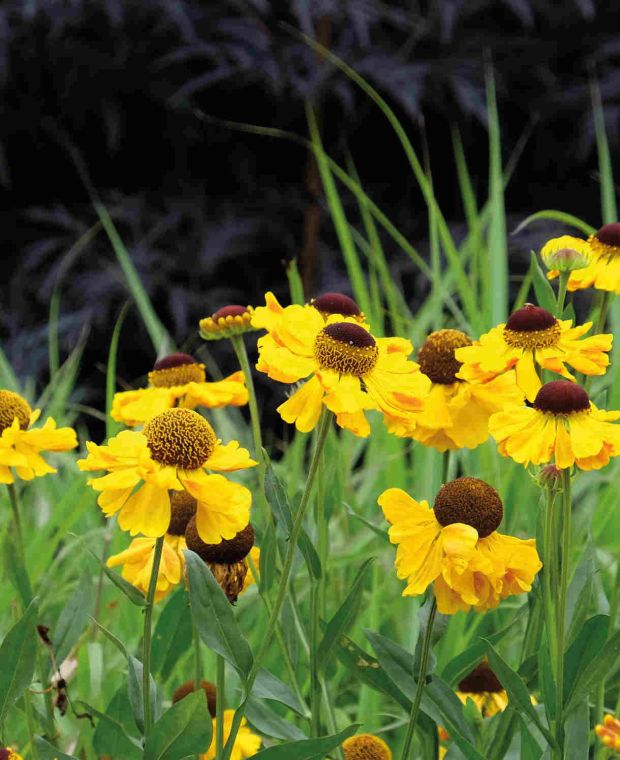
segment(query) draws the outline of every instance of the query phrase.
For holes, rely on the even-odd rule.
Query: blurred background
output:
[[[487,198],[489,165],[484,65],[493,65],[502,134],[502,160],[513,168],[505,197],[508,232],[533,211],[555,207],[600,225],[600,200],[589,81],[598,78],[609,142],[617,145],[620,108],[620,51],[615,4],[594,0],[450,0],[383,2],[376,0],[152,0],[5,0],[0,7],[0,174],[4,264],[0,287],[0,335],[4,352],[20,379],[42,387],[49,379],[48,326],[51,305],[58,318],[60,362],[85,339],[76,403],[102,409],[105,396],[105,363],[113,326],[128,293],[123,274],[91,201],[96,193],[111,215],[161,318],[176,344],[190,351],[198,348],[197,320],[227,303],[261,303],[268,288],[287,300],[286,263],[296,258],[307,295],[349,287],[314,158],[300,141],[239,130],[228,122],[270,127],[307,138],[306,101],[314,103],[327,153],[341,164],[353,163],[365,190],[424,257],[429,255],[427,208],[392,130],[377,107],[338,69],[321,59],[294,31],[301,30],[338,55],[368,80],[394,108],[432,175],[436,194],[456,240],[465,233],[465,216],[455,168],[454,141],[460,137],[476,194]],[[140,382],[154,362],[153,347],[136,314],[121,337],[118,369],[122,384]],[[383,244],[390,268],[413,311],[429,285],[410,259],[387,238]],[[538,224],[508,238],[510,269],[517,287],[530,255],[555,228]],[[223,372],[237,368],[228,345],[214,350]],[[359,209],[353,196],[343,195],[350,223],[359,222]]]

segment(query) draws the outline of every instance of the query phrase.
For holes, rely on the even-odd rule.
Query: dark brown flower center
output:
[[[447,385],[460,381],[456,376],[462,365],[454,356],[454,351],[458,348],[472,345],[470,338],[461,331],[450,329],[443,329],[431,333],[421,347],[418,353],[418,361],[422,372],[434,383]]]
[[[15,419],[18,420],[20,429],[25,430],[29,427],[30,421],[31,409],[27,402],[20,395],[9,390],[0,390],[0,434],[12,425]]]
[[[556,380],[543,385],[538,392],[533,405],[535,409],[557,415],[586,411],[590,410],[590,404],[587,392],[576,383],[565,380]]]
[[[161,413],[150,420],[145,426],[143,432],[146,437],[153,459],[161,464],[191,470],[200,468],[211,455],[217,444],[217,439],[212,427],[200,414],[185,408],[174,408]]]
[[[156,362],[153,368],[154,371],[167,369],[184,365],[195,364],[196,362],[195,358],[188,354],[179,352],[164,357]]]
[[[503,507],[502,502],[497,491],[485,482],[477,478],[469,477],[461,477],[442,486],[439,491],[435,500],[434,509],[436,519],[444,527],[451,524],[458,523],[466,524],[476,529],[480,538],[488,536],[498,528],[503,516]]]
[[[378,348],[375,340],[369,332],[356,323],[340,322],[326,326],[316,337],[314,348],[314,355],[321,368],[334,370],[342,374],[348,374],[360,377],[372,370],[378,359]]]
[[[357,303],[350,297],[340,293],[333,292],[329,292],[311,300],[310,304],[323,314],[326,315],[338,314],[350,317],[356,317],[361,315],[361,311]]]
[[[498,693],[504,690],[500,682],[497,677],[486,662],[482,662],[468,675],[458,683],[458,689],[460,692],[476,694],[486,693]]]
[[[182,491],[173,491],[170,498],[171,506],[171,518],[167,533],[173,535],[184,535],[189,521],[196,515],[197,503],[196,499],[184,490]]]
[[[550,347],[556,345],[560,337],[561,331],[559,323],[551,313],[540,307],[530,304],[525,304],[522,308],[514,312],[508,319],[504,329],[504,338],[507,344],[513,347],[531,350]]]
[[[201,686],[206,695],[209,712],[212,718],[216,718],[216,700],[217,690],[215,685],[209,681],[203,680],[201,682]],[[195,691],[195,681],[191,680],[184,683],[174,692],[172,699],[173,704],[178,702]]]
[[[255,535],[253,527],[250,522],[244,529],[240,531],[231,539],[223,539],[219,544],[207,544],[203,541],[198,533],[195,517],[191,517],[186,527],[185,536],[188,548],[196,553],[207,563],[232,564],[240,561],[248,555],[254,544]]]
[[[605,224],[597,231],[595,236],[597,240],[605,245],[612,247],[620,247],[620,222]]]
[[[204,365],[199,363],[190,355],[183,353],[175,353],[158,360],[149,374],[149,381],[152,386],[157,387],[172,387],[180,385],[184,385],[190,382],[205,382],[205,374]]]
[[[212,319],[217,322],[217,320],[221,318],[225,318],[231,316],[240,316],[244,315],[248,311],[247,306],[237,305],[239,304],[234,304],[222,307],[212,314]]]

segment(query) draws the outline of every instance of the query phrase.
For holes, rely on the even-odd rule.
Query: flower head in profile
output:
[[[541,250],[541,257],[547,269],[551,270],[549,274],[550,278],[556,277],[561,272],[571,272],[585,268],[591,263],[593,256],[592,249],[587,241],[570,236],[566,235],[549,240]]]
[[[505,710],[508,704],[508,696],[502,685],[485,660],[480,663],[464,678],[459,682],[456,694],[464,705],[469,698],[474,702],[483,717],[490,717]]]
[[[378,500],[386,519],[391,525],[389,532],[390,541],[398,546],[395,564],[398,577],[408,581],[402,595],[415,596],[423,594],[432,582],[439,612],[449,614],[474,607],[481,612],[497,606],[501,599],[530,590],[535,576],[542,566],[537,553],[534,539],[523,540],[496,532],[503,518],[503,505],[498,493],[488,484],[478,478],[462,477],[443,485],[437,495],[433,509],[424,501],[418,502],[400,489],[392,488],[383,492]]]
[[[188,523],[195,515],[197,510],[197,501],[185,491],[173,491],[171,495],[171,520],[164,538],[155,594],[155,602],[161,601],[182,581],[185,562],[183,551],[186,547],[185,530]],[[143,537],[132,539],[130,546],[123,551],[110,557],[107,562],[107,567],[116,567],[122,565],[122,577],[137,588],[145,595],[148,591],[153,564],[156,539]]]
[[[541,385],[536,365],[571,380],[575,379],[565,365],[586,375],[603,375],[609,363],[608,353],[611,349],[613,336],[609,334],[594,335],[586,338],[581,337],[590,330],[592,323],[571,327],[571,320],[558,320],[548,311],[532,304],[527,304],[511,315],[505,324],[501,324],[482,336],[471,346],[456,349],[455,356],[463,364],[457,376],[471,382],[488,381],[511,369],[515,368],[517,383],[529,401],[533,401]]]
[[[620,426],[613,424],[620,416],[620,411],[606,411],[597,409],[590,400],[585,390],[575,383],[561,380],[545,384],[538,392],[532,406],[513,407],[492,416],[489,423],[491,435],[496,439],[500,453],[525,466],[529,464],[544,464],[553,461],[558,468],[565,469],[575,465],[583,470],[599,469],[620,453]]]
[[[9,747],[0,747],[0,760],[23,760],[22,756]]]
[[[603,724],[597,724],[595,727],[595,733],[601,740],[604,746],[611,750],[613,750],[617,753],[620,753],[620,722],[612,714],[606,714],[603,721]]]
[[[206,696],[208,709],[212,718],[215,718],[216,714],[217,689],[214,684],[206,680],[202,680],[200,684]],[[191,680],[184,683],[176,689],[172,697],[172,703],[175,704],[183,699],[191,693],[195,692],[195,682]]]
[[[344,752],[345,760],[392,760],[393,756],[391,751],[387,744],[378,736],[371,734],[360,734],[348,738],[343,742],[342,747]]]
[[[230,760],[246,760],[253,757],[259,750],[262,742],[260,736],[254,733],[247,724],[247,720],[243,718],[230,756]],[[235,711],[232,709],[224,710],[224,744],[227,741],[230,734]],[[216,718],[213,718],[213,728],[211,744],[207,752],[200,755],[200,760],[215,760],[216,755],[215,750]]]
[[[422,411],[411,413],[410,417],[397,419],[392,422],[387,418],[388,429],[398,435],[410,437],[442,452],[449,449],[476,448],[488,439],[488,420],[491,414],[513,404],[520,404],[523,400],[523,393],[517,385],[514,371],[508,371],[489,380],[470,382],[457,376],[462,364],[455,358],[455,349],[472,345],[472,341],[461,331],[450,329],[444,329],[431,333],[418,351],[418,360],[421,371],[432,383]]]
[[[234,304],[220,308],[210,316],[200,320],[199,327],[201,337],[205,340],[219,340],[225,338],[230,338],[257,329],[252,324],[253,308],[250,306],[245,306]]]
[[[258,341],[259,355],[257,369],[277,381],[290,384],[307,379],[277,410],[286,422],[294,423],[299,431],[308,432],[315,428],[324,405],[334,413],[338,424],[359,436],[369,436],[370,428],[365,412],[372,409],[395,418],[405,417],[412,411],[420,410],[431,382],[420,372],[417,364],[407,359],[412,350],[410,342],[397,338],[375,338],[366,326],[353,316],[332,313],[326,316],[325,310],[317,308],[317,298],[312,305],[287,307],[280,311],[272,300],[266,298],[268,306],[256,312],[258,323],[270,331]]]
[[[40,410],[32,411],[28,403],[20,395],[9,390],[0,390],[0,484],[13,484],[16,478],[27,481],[52,473],[56,473],[56,469],[48,464],[40,454],[47,452],[63,452],[77,447],[76,432],[70,427],[57,428],[54,419],[49,417],[41,428],[32,427],[40,417]]]
[[[123,431],[109,441],[106,446],[87,442],[88,457],[77,462],[82,471],[105,470],[107,474],[87,481],[100,494],[97,502],[107,516],[119,513],[119,526],[133,535],[140,533],[151,538],[163,536],[168,529],[171,519],[170,491],[186,491],[196,499],[196,522],[198,533],[205,542],[214,543],[233,537],[248,524],[251,499],[250,490],[218,474],[210,474],[208,470],[227,472],[249,468],[256,464],[236,441],[223,445],[208,422],[196,412],[188,409],[178,408],[165,411],[150,420],[142,432]]]
[[[567,286],[569,291],[573,291],[593,287],[600,290],[616,293],[620,293],[620,223],[614,222],[603,226],[586,241],[579,241],[589,249],[591,260],[588,266],[575,271],[571,271]],[[547,276],[550,279],[559,276],[559,267],[549,272]]]
[[[112,418],[131,427],[143,424],[156,415],[170,408],[177,407],[193,409],[197,407],[216,408],[227,406],[241,406],[248,402],[248,395],[242,371],[236,372],[220,381],[206,382],[205,365],[200,363],[190,355],[183,353],[176,353],[158,360],[149,374],[149,387],[116,393],[113,400],[111,411]]]

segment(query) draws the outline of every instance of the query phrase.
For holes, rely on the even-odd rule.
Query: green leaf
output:
[[[261,593],[266,593],[272,588],[275,578],[275,573],[277,565],[277,547],[274,523],[270,521],[263,536],[260,547],[259,570],[260,579],[259,586]]]
[[[134,605],[143,607],[146,606],[146,599],[142,592],[111,569],[96,556],[92,551],[88,550],[91,555],[97,563],[102,569],[105,574],[123,593]]]
[[[330,620],[326,627],[324,635],[318,647],[317,658],[320,670],[324,672],[331,658],[334,643],[342,634],[346,634],[352,625],[359,611],[362,598],[362,592],[368,571],[375,559],[370,557],[361,566],[352,584],[349,592],[343,603]]]
[[[588,757],[590,741],[589,710],[588,701],[585,697],[566,717],[564,726],[565,738],[565,760],[581,760]]]
[[[519,676],[497,652],[491,643],[487,639],[486,644],[489,663],[491,668],[506,691],[513,707],[532,721],[545,737],[551,746],[556,747],[555,740],[548,730],[542,723],[532,704],[528,688]]]
[[[540,745],[529,729],[528,723],[520,715],[521,733],[521,758],[524,760],[539,760],[543,757],[544,749]]]
[[[117,356],[121,330],[130,304],[127,300],[122,307],[115,323],[108,351],[108,360],[106,370],[106,437],[109,439],[119,432],[122,428],[122,423],[118,422],[112,418],[110,413],[114,396],[116,391],[116,380]]]
[[[201,638],[209,648],[221,655],[232,665],[244,682],[252,668],[253,658],[249,645],[239,629],[230,603],[204,561],[192,551],[186,549],[184,553],[189,581],[189,591],[192,617]]]
[[[596,685],[597,681],[590,678],[592,671],[602,679],[609,673],[614,662],[607,662],[607,669],[601,670],[600,665],[600,659],[605,656],[610,620],[608,615],[597,615],[587,620],[566,653],[565,657],[564,680],[564,700],[566,704],[573,705],[587,694],[592,687]],[[609,641],[610,645],[618,634]],[[620,642],[616,648],[620,652]],[[616,651],[615,646],[611,651]]]
[[[579,564],[576,569],[568,590],[566,606],[565,628],[568,632],[567,637],[567,642],[572,642],[583,625],[588,612],[593,590],[593,581],[595,570],[594,546],[589,542]]]
[[[540,220],[552,220],[561,222],[566,225],[571,226],[580,230],[587,236],[595,233],[596,229],[592,227],[582,220],[575,216],[567,213],[556,210],[547,209],[535,213],[529,216],[516,227],[511,234],[514,235],[521,231],[532,222]]]
[[[143,663],[136,658],[130,655],[127,660],[128,664],[128,678],[127,682],[129,699],[132,707],[135,721],[141,732],[144,732],[144,710],[143,687]],[[158,719],[161,708],[158,697],[157,687],[152,674],[150,674],[149,681],[150,700],[154,719]]]
[[[94,603],[92,588],[91,577],[89,573],[84,573],[73,594],[67,602],[51,632],[51,638],[57,663],[62,663],[72,649],[88,622],[90,610]]]
[[[16,542],[11,534],[7,532],[2,543],[3,561],[4,577],[9,578],[12,584],[20,597],[23,607],[27,607],[32,599],[32,591],[28,575],[25,570],[21,556],[18,552]]]
[[[79,760],[75,756],[64,753],[56,748],[41,737],[37,735],[34,739],[34,743],[40,760]]]
[[[142,757],[141,750],[142,750],[141,743],[137,738],[132,736],[118,718],[98,710],[91,705],[79,699],[76,704],[81,711],[92,715],[98,718],[100,722],[98,726],[104,726],[103,730],[109,742],[113,742],[118,754],[120,744],[124,753],[132,754],[138,752],[138,757]]]
[[[121,687],[114,696],[107,706],[105,712],[100,713],[89,706],[88,711],[97,715],[100,719],[93,735],[93,747],[98,755],[108,755],[114,758],[118,757],[124,760],[141,760],[143,756],[142,749],[136,746],[134,738],[129,734],[132,727],[130,723],[131,707],[126,689]]]
[[[181,760],[187,756],[206,752],[210,746],[212,733],[212,721],[208,709],[205,692],[201,689],[192,693],[172,706],[155,724],[146,744],[144,752],[144,760]]]
[[[259,752],[253,756],[253,760],[298,760],[311,760],[316,757],[323,757],[338,747],[348,738],[357,732],[359,724],[354,724],[337,734],[320,738],[295,741],[268,748]]]
[[[246,704],[246,715],[248,720],[261,734],[282,740],[302,740],[308,737],[295,725],[285,720],[276,713],[263,701],[251,697]]]
[[[551,659],[547,640],[540,643],[538,654],[538,675],[541,694],[547,715],[550,720],[555,718],[556,712],[555,683],[551,667]]]
[[[258,698],[268,699],[277,701],[285,705],[301,716],[307,716],[307,711],[289,686],[266,669],[262,668],[258,673],[251,693]]]
[[[554,291],[549,281],[543,272],[539,264],[535,253],[532,250],[530,264],[530,273],[532,277],[532,281],[538,305],[554,314],[556,306],[556,299]]]
[[[160,675],[164,681],[170,676],[176,664],[189,648],[192,641],[192,626],[189,602],[185,589],[182,588],[172,594],[160,613],[153,635],[152,646],[152,672]]]
[[[36,597],[31,602],[21,619],[9,630],[0,647],[0,725],[4,724],[8,710],[30,685],[33,677],[36,655],[37,639],[36,626],[36,616],[38,612],[38,603]]]

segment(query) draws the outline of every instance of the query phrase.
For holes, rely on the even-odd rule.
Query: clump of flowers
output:
[[[248,489],[218,474],[209,474],[207,470],[228,472],[256,466],[247,450],[240,447],[236,440],[223,446],[208,422],[195,411],[179,408],[165,411],[150,420],[142,432],[123,431],[109,441],[105,446],[87,442],[88,456],[78,461],[80,469],[86,471],[106,470],[108,474],[88,480],[88,484],[99,493],[98,503],[107,517],[119,513],[119,526],[133,535],[140,533],[151,538],[163,536],[171,522],[171,506],[170,491],[186,491],[196,499],[196,524],[199,535],[205,542],[214,543],[233,537],[249,523],[251,494]]]
[[[113,400],[111,412],[112,418],[131,427],[145,423],[154,416],[170,408],[177,407],[193,409],[197,407],[216,408],[227,406],[241,406],[248,402],[248,393],[242,372],[238,371],[220,381],[206,382],[205,365],[196,361],[192,356],[184,353],[175,353],[158,360],[149,374],[149,387],[116,393]]]
[[[471,339],[459,330],[444,329],[431,333],[418,351],[418,360],[421,372],[431,381],[430,391],[424,400],[424,408],[418,412],[412,412],[409,416],[388,420],[388,429],[398,435],[411,437],[425,445],[443,451],[464,448],[474,449],[489,438],[488,421],[491,414],[507,406],[522,403],[523,393],[517,385],[514,371],[510,370],[489,379],[470,382],[458,376],[462,363],[455,358],[455,351],[460,348],[473,345]]]
[[[360,734],[355,736],[350,737],[343,742],[342,747],[344,752],[345,760],[392,760],[393,755],[387,744],[378,736],[371,734]]]
[[[527,304],[511,315],[505,324],[501,324],[482,336],[473,345],[455,349],[456,359],[462,363],[457,377],[473,382],[488,381],[511,369],[515,369],[517,383],[529,401],[533,401],[541,385],[541,381],[536,370],[536,365],[572,380],[576,379],[567,369],[566,364],[586,375],[603,375],[609,363],[608,353],[611,349],[613,338],[610,334],[582,337],[592,326],[591,322],[573,328],[571,320],[558,320],[548,311],[532,304]]]
[[[523,540],[496,532],[503,518],[503,505],[498,493],[489,485],[478,478],[462,477],[443,485],[437,495],[433,509],[424,501],[418,502],[400,489],[394,487],[383,492],[378,500],[386,519],[392,526],[389,530],[390,541],[398,546],[395,564],[398,577],[407,581],[403,596],[420,596],[432,583],[439,613],[450,614],[473,607],[482,612],[498,605],[503,598],[531,590],[534,578],[542,566],[537,552],[535,539]]]
[[[76,432],[70,427],[58,428],[53,418],[48,418],[41,428],[33,427],[40,417],[40,410],[32,410],[25,399],[13,391],[2,389],[0,393],[0,484],[13,484],[16,478],[26,481],[56,472],[56,469],[48,464],[41,455],[46,452],[62,452],[70,450],[77,446]]]
[[[590,256],[590,262],[587,266],[571,272],[568,280],[567,287],[569,291],[575,291],[592,287],[596,289],[620,294],[620,223],[616,222],[603,225],[597,232],[589,237],[587,241],[579,241],[582,246],[587,246]],[[560,269],[558,267],[548,273],[549,280],[559,276]],[[571,246],[576,246],[578,239],[571,237]]]

